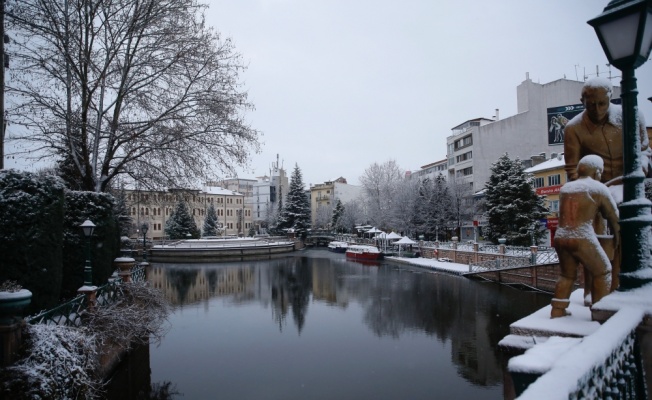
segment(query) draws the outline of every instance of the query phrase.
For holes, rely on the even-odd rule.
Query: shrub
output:
[[[33,293],[28,313],[52,307],[58,303],[62,278],[62,234],[64,202],[64,186],[61,180],[54,176],[11,170],[0,170],[0,281],[14,280]]]

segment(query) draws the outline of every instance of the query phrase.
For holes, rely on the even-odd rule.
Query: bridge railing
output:
[[[551,368],[530,385],[517,399],[523,400],[540,399],[556,400],[567,399],[647,399],[637,328],[645,316],[645,311],[635,308],[623,308],[609,319],[595,332],[585,338],[553,362]],[[539,365],[538,360],[532,359],[532,365]],[[520,357],[528,357],[528,352]],[[523,363],[528,365],[528,359]]]

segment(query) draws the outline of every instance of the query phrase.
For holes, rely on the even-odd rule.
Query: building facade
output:
[[[165,225],[179,201],[185,201],[190,213],[193,217],[198,228],[202,230],[207,211],[211,204],[214,206],[223,235],[232,236],[247,236],[253,223],[251,207],[246,204],[244,194],[213,186],[208,186],[202,190],[172,189],[157,191],[132,190],[126,189],[125,194],[126,202],[132,222],[131,237],[140,238],[140,227],[144,224],[148,225],[147,237],[154,239],[165,239]]]
[[[256,181],[253,185],[253,191],[251,199],[251,207],[253,215],[254,227],[257,233],[267,233],[267,228],[271,218],[278,210],[279,203],[283,205],[289,189],[289,181],[285,170],[276,162],[270,170],[270,176],[258,177]]]
[[[567,181],[567,177],[564,169],[565,161],[562,153],[557,154],[553,153],[549,159],[525,170],[526,173],[532,174],[532,183],[537,194],[544,197],[549,212],[545,220],[539,221],[542,227],[544,225],[548,233],[544,245],[552,246],[556,230],[558,226],[559,208],[559,195],[561,188]]]
[[[362,187],[348,184],[345,178],[341,177],[335,180],[313,185],[310,186],[309,195],[311,210],[311,221],[313,229],[327,228],[330,221],[330,217],[335,206],[338,200],[343,204],[361,197],[363,191]]]
[[[477,192],[483,189],[491,174],[491,165],[507,152],[511,159],[519,158],[527,167],[531,156],[543,152],[547,154],[563,152],[563,127],[572,117],[584,109],[579,99],[584,82],[562,79],[545,84],[535,83],[527,77],[517,88],[517,114],[500,120],[497,109],[493,119],[481,118],[466,121],[452,129],[452,135],[447,138],[448,180],[463,180],[472,184],[473,192]],[[617,99],[620,95],[620,87],[614,87],[612,98]]]
[[[448,159],[444,159],[422,166],[418,171],[412,171],[409,175],[411,179],[416,178],[422,180],[427,178],[433,180],[441,174],[444,178],[448,179]]]

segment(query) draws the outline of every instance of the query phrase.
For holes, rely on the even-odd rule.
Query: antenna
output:
[[[575,64],[574,67],[575,67],[576,79],[578,82],[579,80],[577,72],[577,68],[579,65],[580,64]]]

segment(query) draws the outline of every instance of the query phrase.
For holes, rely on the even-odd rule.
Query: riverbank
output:
[[[464,273],[469,272],[469,267],[468,265],[426,258],[409,258],[395,257],[385,257],[385,260],[390,260],[394,262],[410,265],[438,272],[446,273],[454,275],[461,275]]]

